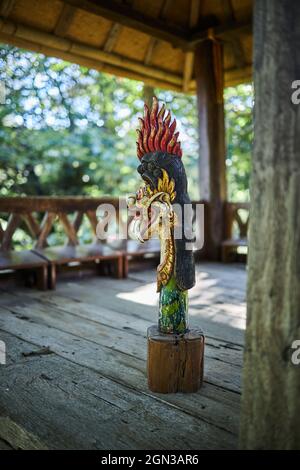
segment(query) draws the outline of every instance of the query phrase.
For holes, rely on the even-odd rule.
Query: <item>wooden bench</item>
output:
[[[27,284],[32,282],[40,289],[43,290],[47,289],[48,285],[47,283],[48,277],[48,263],[40,257],[29,250],[18,251],[8,250],[3,251],[1,248],[0,253],[0,271],[4,272],[19,271],[23,271],[23,276],[27,282]]]
[[[34,270],[36,274],[37,285],[41,288],[55,288],[57,271],[63,266],[78,263],[80,266],[86,264],[92,265],[101,273],[105,267],[105,274],[111,274],[119,278],[126,276],[124,269],[124,259],[125,253],[104,245],[97,240],[96,233],[97,223],[96,210],[101,203],[116,203],[116,198],[54,197],[30,197],[16,198],[0,198],[0,215],[9,214],[6,229],[0,228],[1,240],[0,271],[9,269],[22,271],[27,270]],[[24,250],[14,250],[13,236],[19,228],[32,239],[32,248]],[[91,242],[82,244],[78,236],[78,232],[82,225],[84,218],[92,232]],[[65,238],[65,244],[57,246],[51,246],[49,239],[58,225]],[[70,219],[70,214],[73,214],[73,220]],[[84,232],[85,236],[87,232],[87,226]]]
[[[222,261],[224,262],[245,260],[246,256],[246,253],[239,253],[239,248],[243,247],[247,249],[248,245],[247,233],[248,229],[250,205],[249,203],[235,203],[225,202],[225,231],[226,237],[222,244]]]
[[[143,244],[129,238],[128,228],[132,218],[127,218],[127,210],[123,200],[123,206],[124,213],[120,210],[118,198],[103,197],[99,198],[79,197],[1,197],[0,202],[0,215],[7,223],[6,229],[0,226],[0,237],[2,241],[0,261],[0,271],[11,269],[23,272],[34,273],[34,278],[40,288],[55,288],[57,273],[78,264],[80,269],[81,265],[92,266],[100,273],[109,274],[118,277],[126,277],[128,273],[128,263],[133,260],[149,259],[160,255],[160,243],[158,239],[151,239]],[[96,230],[99,223],[96,213],[98,207],[103,204],[112,204],[116,212],[116,226],[123,234],[123,238],[113,237],[107,240],[99,241],[96,236]],[[31,246],[19,247],[20,251],[17,251],[14,236],[18,229],[31,238]],[[60,231],[62,242],[53,247],[53,234]],[[93,234],[84,244],[80,232]]]
[[[102,274],[111,275],[117,278],[124,278],[123,267],[123,253],[100,244],[86,244],[88,245],[70,246],[56,246],[43,249],[34,249],[33,252],[48,262],[48,286],[50,289],[54,289],[56,285],[57,273],[62,266],[76,266],[84,264],[97,268],[97,271]]]

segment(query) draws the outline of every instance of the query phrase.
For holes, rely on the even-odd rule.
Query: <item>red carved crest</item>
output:
[[[176,155],[181,158],[182,156],[181,144],[178,140],[179,132],[175,132],[176,126],[176,120],[175,117],[171,125],[171,114],[169,110],[166,114],[166,109],[164,103],[159,110],[159,104],[157,98],[153,96],[153,101],[151,111],[145,103],[144,108],[144,118],[139,118],[140,125],[140,129],[137,129],[138,136],[137,147],[137,155],[140,160],[144,154],[157,151],[166,152],[173,155]]]

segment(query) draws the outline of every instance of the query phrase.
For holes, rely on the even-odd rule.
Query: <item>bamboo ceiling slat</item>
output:
[[[8,0],[1,0],[0,5],[1,41],[49,54],[103,71],[141,80],[146,83],[171,89],[194,92],[194,72],[192,59],[189,73],[185,65],[187,51],[193,51],[199,41],[206,39],[214,30],[218,40],[224,42],[224,72],[226,85],[251,80],[252,48],[251,17],[252,13],[252,0],[199,0],[199,20],[191,23],[190,17],[192,0],[111,0],[107,3],[102,0],[84,0],[80,2],[76,0]]]
[[[112,26],[112,22],[98,16],[89,14],[80,10],[76,10],[76,11],[67,32],[66,32],[65,36],[71,39],[76,42],[84,43],[85,44],[99,47],[103,45],[110,30]]]
[[[29,25],[48,32],[53,31],[63,8],[63,2],[56,0],[18,0],[14,2],[13,10],[8,17],[18,23]]]

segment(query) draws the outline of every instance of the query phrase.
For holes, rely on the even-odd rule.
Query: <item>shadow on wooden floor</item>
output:
[[[156,322],[157,312],[157,295],[155,291],[155,273],[153,269],[133,271],[127,280],[92,277],[68,279],[58,283],[56,291],[41,292],[31,289],[2,287],[0,302],[0,339],[6,343],[7,365],[1,365],[0,404],[0,448],[101,449],[212,449],[237,447],[243,342],[243,332],[245,325],[245,294],[246,272],[243,266],[206,263],[197,265],[197,284],[190,292],[190,326],[202,326],[206,334],[204,387],[197,393],[188,395],[180,394],[160,395],[148,391],[146,378],[146,331],[148,326]]]

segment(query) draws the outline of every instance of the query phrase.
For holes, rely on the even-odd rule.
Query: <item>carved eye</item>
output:
[[[153,173],[154,176],[157,177],[161,176],[161,170],[158,168],[156,168]]]
[[[148,166],[148,170],[152,172],[154,169],[155,171],[156,166],[153,162],[149,162]]]

